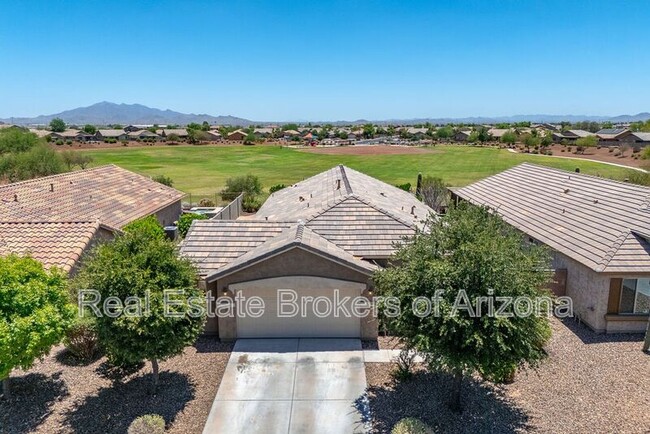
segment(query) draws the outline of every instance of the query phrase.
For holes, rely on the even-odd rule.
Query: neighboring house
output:
[[[496,140],[501,140],[504,134],[513,130],[509,129],[489,128],[488,133]]]
[[[633,146],[647,146],[650,142],[650,133],[646,132],[633,132],[628,130],[616,136],[616,141],[618,145],[627,144]]]
[[[30,253],[47,266],[59,265],[67,272],[74,272],[74,266],[84,251],[98,239],[107,238],[133,221],[154,214],[162,225],[168,225],[177,220],[181,212],[181,200],[184,194],[145,177],[115,166],[109,165],[0,186],[0,254],[15,253],[23,254]]]
[[[230,133],[226,136],[227,140],[236,141],[242,141],[247,137],[247,133],[241,130],[237,130]]]
[[[630,132],[627,128],[614,128],[610,129],[602,129],[595,133],[599,139],[600,144],[605,145],[614,145],[618,143],[620,138],[624,136]]]
[[[55,140],[66,140],[87,141],[95,139],[95,135],[88,134],[83,131],[73,129],[69,129],[62,132],[53,132],[49,135]]]
[[[556,279],[554,291],[572,297],[575,314],[596,332],[640,332],[646,330],[650,308],[650,188],[611,180],[525,163],[452,192],[455,197],[492,208],[507,222],[528,236],[530,241],[544,244],[551,249]]]
[[[129,140],[145,140],[158,139],[160,136],[157,134],[145,129],[146,130],[139,130],[128,132],[127,136],[128,136]]]
[[[210,130],[208,131],[202,131],[203,136],[208,140],[211,141],[218,141],[222,139],[222,136],[218,130]]]
[[[386,266],[397,244],[420,228],[433,211],[411,194],[344,166],[338,166],[272,194],[254,217],[232,221],[198,220],[193,223],[181,247],[181,253],[195,262],[200,271],[202,281],[215,298],[222,296],[234,297],[240,290],[243,297],[259,296],[265,301],[266,313],[259,318],[241,316],[214,318],[208,320],[205,332],[218,334],[224,340],[249,337],[351,337],[372,339],[377,336],[377,320],[372,314],[361,317],[334,317],[330,315],[321,318],[305,310],[305,317],[281,318],[276,315],[278,289],[294,289],[300,298],[322,296],[332,299],[335,289],[340,290],[340,297],[370,297],[373,289],[372,273],[382,266]]]
[[[43,138],[51,135],[51,131],[43,129],[38,129],[30,128],[29,131],[30,132],[34,134],[40,138]]]
[[[468,141],[472,131],[459,131],[454,134],[453,139],[454,141],[465,142],[463,141]]]
[[[267,138],[272,136],[274,131],[274,128],[268,127],[264,127],[260,128],[255,128],[254,133],[257,137],[262,138]]]
[[[124,130],[116,129],[99,129],[96,134],[96,139],[99,141],[104,141],[108,139],[114,139],[119,141],[128,140],[128,135]]]
[[[552,136],[555,142],[560,142],[564,141],[572,143],[578,139],[583,137],[594,136],[595,134],[587,131],[581,130],[568,130],[566,131],[554,132]]]
[[[161,137],[166,138],[171,135],[174,135],[182,139],[187,138],[188,134],[187,129],[159,129],[155,132]]]

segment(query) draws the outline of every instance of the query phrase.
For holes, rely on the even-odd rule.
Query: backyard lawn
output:
[[[531,162],[573,171],[577,166],[584,173],[623,179],[628,169],[587,161],[581,161],[534,155],[516,154],[501,149],[463,146],[438,146],[434,148],[407,149],[415,152],[387,155],[368,155],[324,154],[277,146],[184,146],[121,148],[86,150],[94,159],[94,165],[113,164],[146,175],[156,175],[163,174],[172,178],[175,187],[187,193],[212,195],[222,188],[229,177],[250,173],[260,176],[265,189],[277,183],[291,184],[323,171],[337,164],[343,164],[389,183],[394,184],[409,182],[415,184],[418,172],[443,178],[450,186],[463,186],[523,162]]]

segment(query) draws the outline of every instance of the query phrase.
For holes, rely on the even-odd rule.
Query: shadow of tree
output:
[[[451,393],[452,377],[446,373],[428,372],[423,370],[415,373],[411,380],[403,382],[391,382],[380,387],[376,386],[368,388],[368,397],[373,425],[373,432],[388,433],[399,420],[408,417],[416,417],[429,425],[437,433],[512,433],[524,431],[529,428],[528,417],[522,410],[508,400],[499,389],[471,378],[464,380],[462,393],[463,411],[459,413],[453,412],[448,405]]]
[[[87,366],[95,362],[100,359],[103,355],[101,351],[97,351],[95,355],[90,359],[86,360],[80,359],[75,356],[66,348],[63,348],[55,354],[55,360],[59,363],[65,366]]]
[[[187,375],[174,372],[161,372],[159,386],[156,394],[151,394],[152,374],[140,376],[124,383],[114,383],[112,387],[101,389],[97,395],[87,397],[78,403],[65,414],[65,425],[69,426],[73,432],[86,433],[126,433],[129,425],[137,417],[146,414],[158,414],[164,418],[168,427],[176,417],[195,396],[195,386]]]
[[[51,414],[53,404],[69,394],[66,384],[60,377],[61,373],[57,373],[49,377],[39,373],[31,373],[24,376],[15,376],[11,378],[11,389],[12,397],[8,400],[0,399],[0,432],[4,434],[14,434],[31,432],[37,427]]]
[[[564,326],[565,326],[585,344],[595,344],[615,342],[643,342],[644,337],[644,333],[597,333],[590,329],[585,325],[572,318],[565,318],[560,320]]]

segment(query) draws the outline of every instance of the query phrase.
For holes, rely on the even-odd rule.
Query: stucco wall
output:
[[[370,278],[364,274],[310,252],[296,248],[223,278],[217,281],[207,284],[207,289],[211,291],[215,298],[223,296],[223,291],[229,288],[229,285],[248,281],[288,276],[311,276],[363,283],[368,289],[373,287]],[[206,327],[206,333],[218,333],[223,340],[236,339],[236,318],[209,318]],[[364,339],[374,339],[377,335],[377,321],[373,318],[361,319],[361,334]]]
[[[596,332],[605,332],[607,328],[606,316],[609,293],[609,276],[600,274],[558,252],[553,252],[553,268],[567,268],[566,295],[572,298],[573,302],[574,314],[579,316],[581,321],[585,323]]]
[[[180,200],[168,206],[155,213],[156,217],[161,225],[164,226],[171,225],[175,221],[177,221],[182,211],[182,207],[181,200]]]

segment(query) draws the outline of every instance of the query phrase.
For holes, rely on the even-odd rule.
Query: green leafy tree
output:
[[[148,234],[149,237],[156,239],[164,239],[165,233],[157,218],[153,215],[152,215],[136,220],[130,223],[123,228],[123,231],[129,233],[144,234]]]
[[[362,128],[362,134],[364,138],[369,139],[374,138],[375,134],[375,128],[373,124],[364,124]]]
[[[102,300],[114,295],[124,302],[124,307],[117,306],[108,312],[92,312],[96,317],[99,340],[111,361],[117,364],[136,364],[149,359],[152,366],[154,391],[157,386],[159,377],[159,362],[182,353],[185,347],[194,343],[203,329],[206,312],[203,292],[197,288],[196,270],[188,260],[180,257],[175,244],[163,238],[154,237],[147,231],[132,230],[117,237],[113,242],[102,244],[95,248],[83,267],[75,283],[78,289],[92,288],[98,291]]]
[[[63,132],[65,131],[67,126],[65,122],[62,119],[58,118],[53,118],[49,124],[51,131],[56,132]]]
[[[484,127],[480,127],[482,128],[479,128],[477,137],[478,141],[482,142],[482,143],[490,140],[491,138],[488,128]]]
[[[449,192],[448,187],[444,181],[440,178],[430,176],[426,176],[422,180],[420,191],[421,200],[436,212],[440,212],[449,204]]]
[[[31,368],[35,360],[44,356],[50,351],[51,347],[62,340],[68,327],[72,324],[75,314],[75,309],[69,302],[69,296],[67,290],[66,278],[59,270],[46,271],[41,263],[33,259],[11,255],[6,257],[0,257],[0,378],[3,382],[4,395],[6,399],[10,396],[9,377],[13,369],[18,368],[26,370]]]
[[[93,125],[89,124],[87,124],[83,127],[83,131],[88,134],[94,134],[97,132],[97,128]]]
[[[550,294],[542,289],[550,280],[550,258],[545,248],[524,243],[520,234],[489,209],[466,204],[462,204],[438,219],[429,223],[428,230],[418,234],[402,246],[395,255],[393,266],[377,272],[374,279],[380,295],[397,297],[402,307],[401,314],[387,319],[392,330],[410,347],[423,355],[432,369],[443,369],[451,373],[454,379],[451,401],[452,408],[460,409],[463,377],[477,373],[492,381],[502,381],[511,377],[519,366],[526,365],[534,366],[546,356],[543,347],[550,337],[551,331],[547,317],[534,315],[486,315],[484,302],[479,298],[516,297],[532,298]],[[420,297],[435,300],[428,315],[422,315],[422,304]],[[483,304],[482,314],[478,315],[478,307]],[[513,313],[512,305],[505,312]],[[458,308],[462,304],[472,309]]]
[[[450,126],[446,126],[439,128],[436,132],[436,137],[439,139],[444,139],[442,140],[450,139],[454,134],[453,128]]]
[[[204,131],[209,131],[210,129],[210,125],[207,121],[203,121],[203,123],[201,125],[201,130]]]
[[[27,152],[36,146],[41,142],[38,137],[34,134],[18,128],[8,128],[4,129],[0,129],[0,156],[5,154]]]
[[[513,131],[508,131],[503,134],[501,138],[501,142],[506,144],[513,145],[516,143],[517,137],[516,133]]]
[[[551,131],[547,131],[542,137],[540,143],[541,147],[547,147],[552,145],[553,143],[553,135]]]
[[[152,177],[152,180],[161,184],[165,185],[169,187],[173,187],[173,181],[170,177],[160,174],[162,175],[157,175]]]
[[[186,213],[182,214],[178,221],[178,231],[182,238],[185,238],[190,228],[193,221],[196,220],[205,220],[209,218],[204,215],[205,214]]]
[[[258,197],[262,192],[262,185],[259,177],[251,174],[229,178],[226,181],[226,186],[220,193],[223,199],[229,201],[233,200],[242,193],[244,193],[244,198],[249,197]]]
[[[585,149],[597,146],[599,140],[597,136],[593,135],[594,136],[589,136],[581,137],[576,140],[577,153],[584,153]]]

